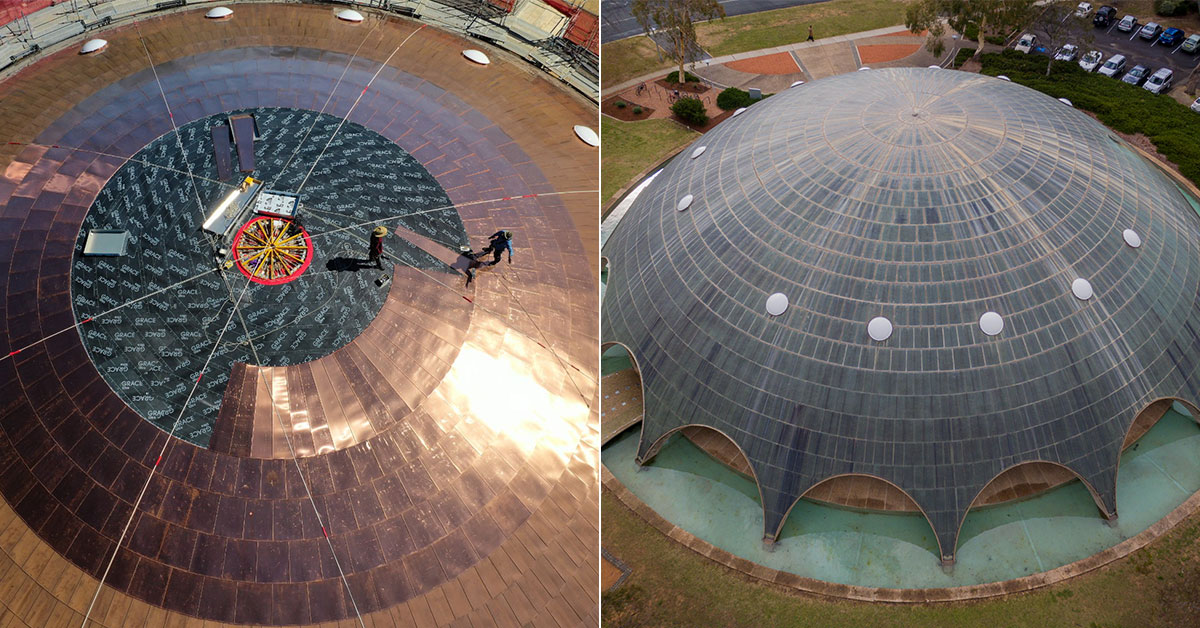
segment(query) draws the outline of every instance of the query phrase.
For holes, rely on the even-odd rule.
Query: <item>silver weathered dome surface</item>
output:
[[[707,425],[732,438],[748,459],[762,494],[767,538],[776,538],[792,505],[815,484],[839,475],[860,474],[883,479],[908,493],[932,523],[944,559],[952,559],[961,523],[976,496],[998,474],[1023,462],[1042,461],[1065,465],[1083,480],[1106,516],[1116,516],[1115,480],[1121,445],[1137,413],[1158,398],[1194,400],[1200,344],[1200,222],[1189,198],[1172,180],[1085,114],[1019,84],[973,74],[922,68],[897,68],[845,74],[779,93],[705,134],[703,159],[674,159],[631,207],[603,250],[611,265],[603,315],[603,340],[626,345],[641,370],[646,408],[638,459],[649,460],[668,434],[686,425]],[[863,323],[884,316],[894,329],[882,343],[863,333]],[[761,304],[776,291],[788,296],[790,308],[770,317]],[[994,337],[980,330],[981,316],[999,312],[1004,326]],[[1097,290],[1087,301],[1074,297],[1071,283],[1085,276]],[[1126,228],[1143,235],[1140,249],[1125,245]],[[695,198],[688,211],[676,212],[676,202],[687,194]]]

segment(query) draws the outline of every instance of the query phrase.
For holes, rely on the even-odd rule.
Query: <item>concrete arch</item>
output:
[[[1161,397],[1147,403],[1138,413],[1127,429],[1117,459],[1113,482],[1114,488],[1114,509],[1115,507],[1115,492],[1121,468],[1121,453],[1136,444],[1166,413],[1175,402],[1179,403],[1190,413],[1193,421],[1200,425],[1200,409],[1195,404],[1180,397]],[[1113,512],[1112,519],[1116,519],[1117,513]]]
[[[1130,447],[1149,431],[1166,413],[1171,407],[1176,402],[1184,406],[1190,413],[1193,420],[1200,426],[1200,408],[1187,400],[1177,397],[1161,397],[1146,404],[1138,413],[1127,429],[1121,448],[1122,451]]]
[[[819,487],[825,484],[847,478],[854,478],[881,483],[886,486],[889,492],[897,492],[903,495],[913,506],[912,510],[919,511],[926,520],[933,532],[934,541],[938,543],[939,554],[945,556],[936,528],[928,514],[912,496],[900,486],[889,480],[877,475],[864,473],[844,473],[825,478],[809,487],[794,500],[782,517],[777,528],[772,534],[763,536],[765,541],[776,542],[794,507],[803,499]]]
[[[763,505],[764,513],[764,529],[766,520],[765,513],[765,502],[762,491],[762,486],[755,469],[745,452],[737,442],[724,432],[714,427],[703,424],[686,424],[672,428],[655,439],[647,448],[645,456],[640,456],[635,460],[639,466],[649,463],[657,454],[668,438],[673,434],[687,428],[695,428],[708,430],[728,440],[737,450],[752,473],[752,477],[759,495],[760,505]],[[778,534],[777,531],[774,537],[768,537],[764,532],[764,540],[774,541]],[[645,422],[643,422],[641,438],[645,438]]]
[[[604,297],[608,292],[607,288],[608,282],[611,278],[612,267],[608,258],[608,257],[602,254],[600,257],[599,268],[599,277],[603,278],[603,286],[600,293],[601,307],[603,306],[603,301]]]
[[[1116,518],[1116,512],[1109,513],[1101,496],[1087,479],[1069,467],[1058,462],[1038,459],[1019,462],[1004,469],[991,478],[978,492],[960,518],[954,537],[954,547],[949,555],[943,554],[943,562],[947,564],[953,564],[957,550],[957,544],[961,534],[962,528],[972,508],[981,505],[981,497],[987,495],[991,486],[999,481],[1014,481],[1013,476],[1027,468],[1036,465],[1049,465],[1067,471],[1081,482],[1088,490],[1102,515],[1107,520],[1112,520]]]
[[[640,365],[637,357],[629,347],[623,343],[616,341],[605,341],[600,344],[600,354],[602,359],[605,351],[614,346],[618,346],[625,350],[633,365],[633,369],[636,374],[639,394],[643,404],[643,413],[638,419],[642,424],[642,432],[639,436],[639,444],[644,434],[645,423],[644,419],[645,387],[642,378]],[[602,434],[601,443],[602,447],[610,439],[623,432],[629,427],[633,425],[634,421],[625,422],[621,429],[616,429],[611,432],[604,432],[603,417],[602,418]],[[603,395],[604,379],[611,376],[601,376],[601,392]]]
[[[962,528],[972,508],[1020,498],[1040,493],[1065,483],[1070,480],[1049,483],[1035,488],[1018,488],[1018,478],[1012,477],[1028,469],[1040,467],[1056,469],[1058,478],[1068,475],[1079,480],[1087,488],[1103,517],[1108,521],[1115,521],[1117,516],[1114,492],[1113,511],[1109,512],[1102,497],[1091,483],[1068,466],[1053,461],[1031,460],[1015,464],[998,473],[981,488],[962,517],[955,535],[955,553]],[[1133,445],[1153,427],[1177,401],[1191,413],[1192,420],[1200,426],[1200,407],[1180,397],[1159,397],[1145,404],[1128,426],[1120,448],[1116,451],[1117,459],[1113,482],[1114,490],[1120,470],[1120,454]],[[1002,499],[997,484],[1006,481],[1011,482],[1011,494]]]

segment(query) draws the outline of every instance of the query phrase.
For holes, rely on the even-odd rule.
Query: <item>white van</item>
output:
[[[1037,44],[1037,39],[1035,35],[1027,33],[1022,35],[1022,36],[1014,47],[1014,50],[1028,54]]]
[[[1169,68],[1160,68],[1149,77],[1143,85],[1143,88],[1155,94],[1160,94],[1170,90],[1172,85],[1173,75],[1173,71]]]
[[[1117,54],[1111,57],[1099,68],[1098,72],[1103,75],[1107,76],[1111,78],[1115,78],[1121,74],[1125,69],[1126,63],[1125,55]]]

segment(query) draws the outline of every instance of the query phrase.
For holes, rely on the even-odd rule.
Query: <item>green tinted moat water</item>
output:
[[[955,566],[947,573],[939,566],[936,543],[931,528],[922,515],[855,512],[802,500],[791,512],[778,543],[771,552],[764,548],[762,511],[756,486],[676,434],[640,473],[634,460],[640,428],[636,427],[615,438],[602,450],[602,462],[624,485],[666,519],[707,542],[743,558],[782,571],[829,582],[872,587],[901,588],[951,587],[1001,581],[1044,571],[1085,558],[1142,532],[1200,489],[1200,429],[1193,420],[1171,410],[1122,458],[1118,480],[1118,521],[1114,527],[1105,523],[1087,489],[1078,480],[1025,501],[971,510],[962,527]]]

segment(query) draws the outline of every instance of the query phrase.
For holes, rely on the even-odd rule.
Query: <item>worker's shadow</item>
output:
[[[456,270],[465,275],[466,275],[468,270],[480,271],[489,268],[488,260],[482,259],[477,259],[471,256],[466,253],[460,252],[455,262],[450,265],[451,268]]]
[[[373,262],[363,259],[344,257],[336,257],[330,259],[326,264],[327,270],[335,272],[357,272],[363,269],[379,270],[378,266]]]
[[[334,257],[327,261],[326,266],[327,270],[335,272],[357,272],[362,269],[379,270],[375,263],[365,259],[346,257]],[[449,266],[466,276],[468,270],[478,271],[489,267],[487,261],[477,260],[466,254],[460,252],[456,260]],[[388,259],[385,255],[385,268]]]

